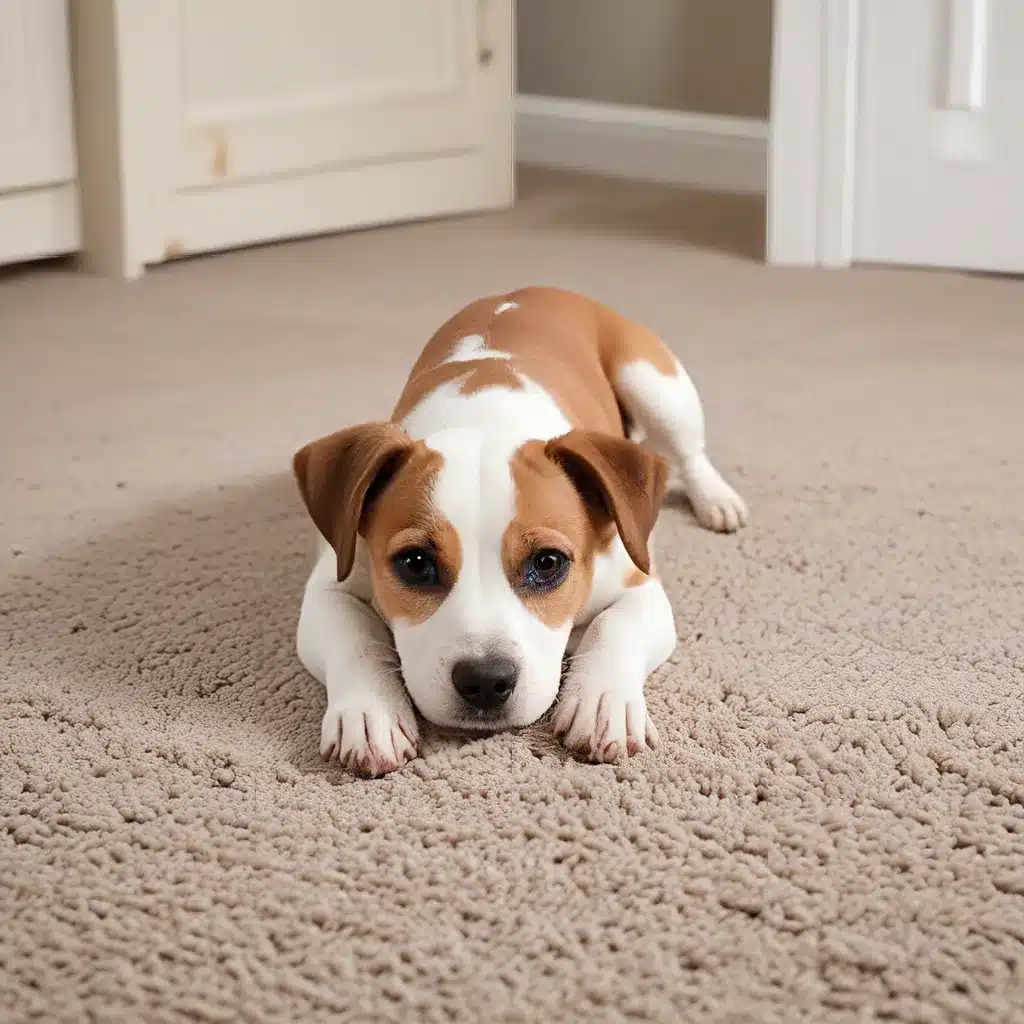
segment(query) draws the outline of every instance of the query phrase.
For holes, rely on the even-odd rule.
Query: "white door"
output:
[[[107,0],[113,4],[119,66],[124,234],[119,270],[131,277],[145,264],[176,256],[281,238],[501,206],[512,200],[512,21],[509,0],[183,0]]]
[[[1024,271],[1024,0],[865,0],[861,20],[854,258],[861,260],[1017,272]]]
[[[810,5],[802,0],[776,0],[775,15],[769,206],[769,257],[775,262],[842,266],[857,261],[920,265],[1024,273],[1024,8],[1023,0],[826,0]]]
[[[76,249],[79,239],[74,147],[71,112],[70,63],[67,17],[64,0],[0,0],[0,262],[52,255]]]

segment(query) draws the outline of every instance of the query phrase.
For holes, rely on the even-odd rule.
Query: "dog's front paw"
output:
[[[410,705],[406,702],[384,702],[366,707],[343,705],[328,707],[323,719],[320,752],[325,759],[337,758],[343,766],[357,774],[374,777],[396,771],[418,755],[418,733],[415,716]]]
[[[700,456],[683,467],[683,486],[697,520],[703,528],[722,533],[733,533],[746,525],[749,515],[746,504],[736,491],[724,479],[706,457]]]
[[[748,514],[746,505],[737,493],[723,481],[724,488],[722,492],[714,497],[696,496],[691,502],[697,520],[704,528],[721,533],[733,533],[746,525]]]
[[[654,750],[659,741],[657,730],[647,711],[642,688],[624,692],[589,685],[573,686],[570,679],[556,708],[552,722],[554,733],[570,751],[598,762],[613,762],[623,756],[632,756],[646,747]]]

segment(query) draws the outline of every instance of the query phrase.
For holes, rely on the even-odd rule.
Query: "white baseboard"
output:
[[[767,188],[768,125],[766,121],[520,94],[515,98],[515,133],[516,161],[521,162],[722,191],[763,193]]]

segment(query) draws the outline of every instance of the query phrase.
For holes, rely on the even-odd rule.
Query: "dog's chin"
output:
[[[503,731],[523,728],[532,724],[542,718],[550,708],[544,708],[534,715],[523,714],[515,709],[498,709],[494,711],[481,711],[466,707],[444,715],[441,720],[424,715],[433,725],[442,730],[465,734],[488,735]]]
[[[509,722],[504,716],[479,716],[470,714],[461,719],[447,722],[443,724],[435,723],[441,731],[462,735],[477,736],[486,736],[518,727]]]

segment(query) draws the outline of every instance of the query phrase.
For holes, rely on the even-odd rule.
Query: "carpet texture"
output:
[[[773,270],[758,262],[760,202],[533,172],[514,212],[320,239],[169,265],[130,287],[54,267],[8,272],[0,279],[0,562],[0,1018],[6,1021],[836,1021],[1024,1021],[1024,282],[871,268],[839,273]],[[422,758],[384,781],[355,781],[317,756],[323,693],[296,663],[292,638],[312,540],[287,470],[292,450],[321,432],[387,413],[416,351],[436,325],[468,299],[530,283],[552,283],[589,292],[658,328],[692,371],[708,406],[711,454],[752,504],[752,526],[734,538],[702,532],[678,500],[660,520],[659,562],[677,613],[681,644],[647,689],[664,746],[616,767],[570,760],[542,726],[472,742],[428,732]]]

